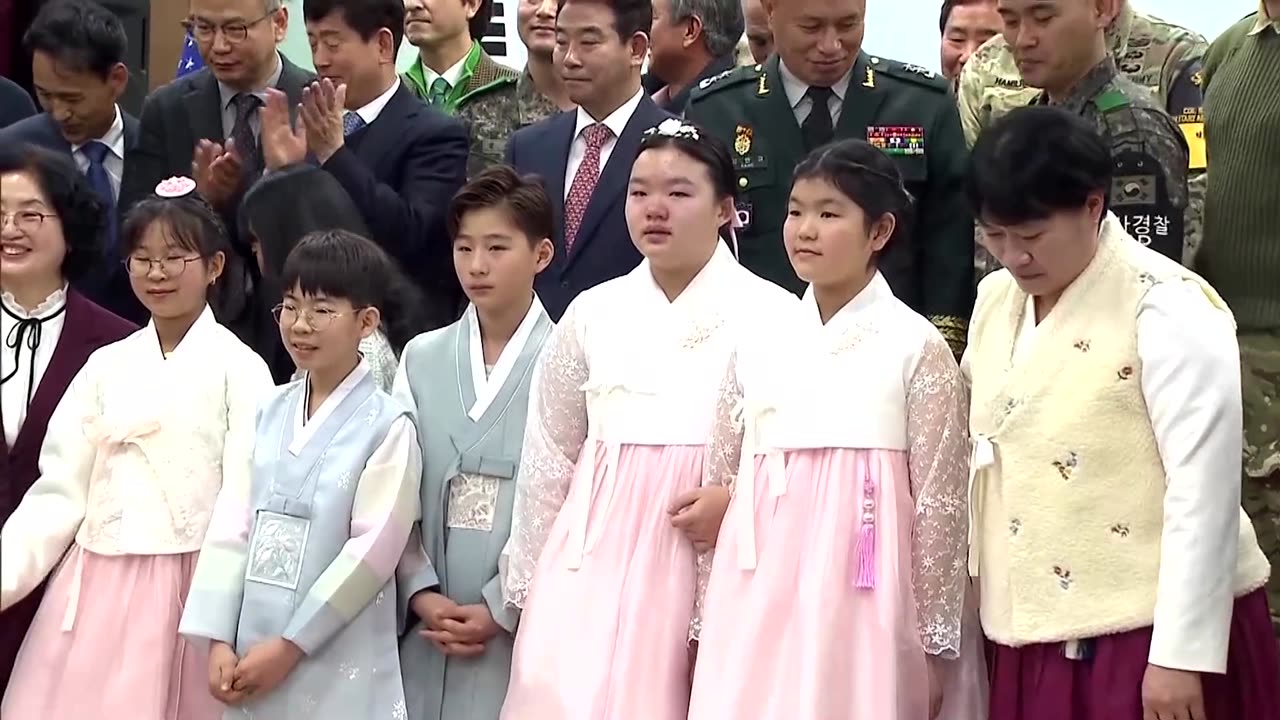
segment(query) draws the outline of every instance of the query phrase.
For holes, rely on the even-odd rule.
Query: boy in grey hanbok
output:
[[[275,310],[286,349],[306,376],[279,389],[259,407],[250,486],[223,486],[197,567],[180,628],[184,636],[210,639],[210,692],[229,707],[225,718],[350,720],[406,717],[397,646],[395,570],[417,518],[421,453],[409,411],[378,388],[358,347],[378,327],[391,261],[376,245],[342,230],[309,234],[291,252],[284,266],[285,300]]]
[[[553,221],[548,197],[538,182],[521,178],[510,167],[498,166],[482,172],[456,195],[448,217],[456,272],[471,303],[459,322],[416,338],[405,347],[394,387],[394,396],[415,408],[424,461],[421,489],[421,543],[411,542],[398,570],[401,613],[410,630],[401,640],[401,661],[410,719],[417,720],[497,720],[508,684],[517,612],[503,605],[500,576],[502,553],[510,532],[516,470],[519,466],[533,369],[554,326],[533,291],[534,277],[551,262]]]

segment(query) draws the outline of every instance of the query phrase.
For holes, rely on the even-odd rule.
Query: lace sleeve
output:
[[[503,596],[505,604],[522,608],[541,552],[554,522],[567,496],[587,433],[586,399],[582,387],[587,381],[588,367],[574,318],[574,308],[572,304],[554,332],[539,362],[530,391],[530,402],[518,473],[510,538],[506,550]]]
[[[942,338],[934,336],[927,341],[908,388],[909,471],[915,506],[915,526],[912,544],[914,589],[921,640],[927,653],[953,659],[958,655],[961,633],[961,618],[967,579],[967,483],[968,477],[967,392],[952,352]]]
[[[714,423],[706,451],[703,480],[704,486],[733,486],[741,457],[743,429],[739,410],[743,392],[737,377],[736,356],[731,356],[728,367],[719,389]],[[697,578],[694,609],[690,624],[689,639],[695,641],[699,640],[702,623],[703,602],[710,576],[714,550],[699,554],[697,561]]]

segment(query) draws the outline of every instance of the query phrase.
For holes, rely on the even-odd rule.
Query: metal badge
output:
[[[253,536],[250,544],[247,580],[277,586],[297,591],[309,534],[310,520],[263,510],[259,510]]]

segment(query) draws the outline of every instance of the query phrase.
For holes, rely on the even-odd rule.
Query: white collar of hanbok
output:
[[[206,345],[206,341],[215,335],[218,328],[218,323],[210,307],[207,305],[172,352],[165,354],[161,345],[155,326],[154,319],[148,321],[146,337],[157,357],[167,360],[187,358],[204,358],[202,348]]]
[[[540,319],[546,312],[536,293],[527,313],[506,345],[490,373],[486,369],[479,319],[474,305],[469,305],[466,311],[468,317],[471,372],[475,401],[468,411],[468,415],[472,421],[479,421],[506,382],[518,358],[524,349]]]
[[[674,300],[669,300],[663,290],[654,279],[650,263],[647,258],[633,271],[632,275],[644,289],[645,294],[656,300],[660,306],[666,306],[682,312],[693,311],[708,303],[721,303],[726,299],[721,292],[723,284],[727,279],[734,277],[733,270],[740,268],[739,263],[724,242],[718,242],[712,255],[687,286]]]
[[[308,421],[306,413],[310,398],[310,384],[309,373],[304,373],[301,380],[302,386],[302,396],[294,415],[292,440],[288,449],[293,456],[299,455],[317,431],[323,426],[324,422],[370,372],[369,364],[362,357],[358,364],[333,390]]]
[[[812,329],[821,329],[824,334],[833,334],[842,332],[869,308],[881,301],[894,296],[887,282],[877,270],[866,286],[830,318],[824,326],[821,322],[821,315],[812,286],[807,287],[802,300],[802,315],[812,323]]]

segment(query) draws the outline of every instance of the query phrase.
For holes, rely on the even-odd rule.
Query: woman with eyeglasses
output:
[[[216,503],[240,502],[239,497],[220,498],[222,488],[245,488],[252,455],[256,407],[274,386],[264,362],[215,320],[209,305],[210,290],[219,279],[229,246],[222,223],[189,178],[173,178],[157,186],[157,196],[138,203],[127,216],[121,243],[134,293],[152,316],[147,327],[91,354],[51,416],[39,460],[40,475],[0,532],[0,612],[6,611],[48,578],[48,587],[23,644],[0,713],[6,719],[64,718],[213,720],[223,709],[207,692],[207,655],[178,636],[178,626],[200,549]]]
[[[24,494],[39,477],[38,456],[49,418],[74,376],[95,349],[124,337],[137,328],[93,303],[71,287],[101,261],[101,242],[107,215],[97,194],[67,158],[39,148],[0,148],[0,426],[0,525],[6,521]],[[17,653],[42,595],[38,589],[0,616],[0,693],[6,685]]]

